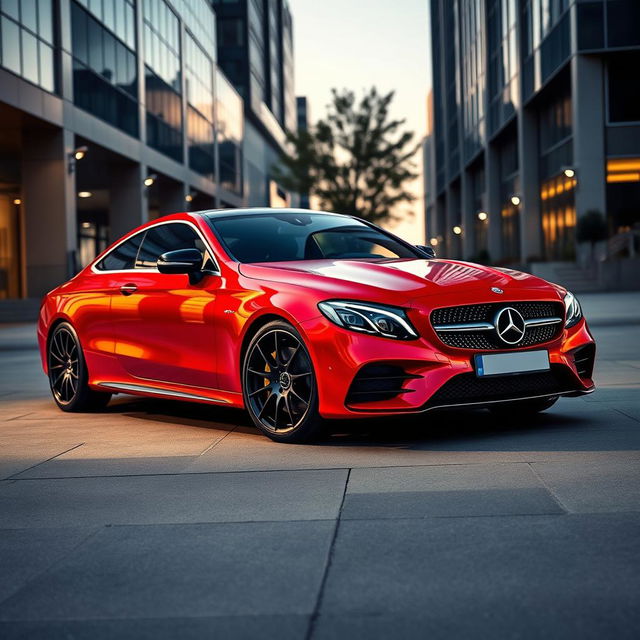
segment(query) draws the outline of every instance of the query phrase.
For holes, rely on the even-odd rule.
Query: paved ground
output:
[[[350,638],[426,637],[637,638],[640,621],[640,294],[599,294],[582,297],[599,343],[598,392],[584,399],[565,399],[540,418],[528,423],[516,415],[500,424],[483,412],[443,413],[373,424],[360,424],[315,446],[280,446],[258,435],[242,413],[178,403],[119,398],[101,415],[66,415],[54,408],[34,349],[33,326],[3,327],[0,336],[0,638]]]

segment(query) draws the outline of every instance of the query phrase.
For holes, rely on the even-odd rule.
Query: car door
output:
[[[192,223],[176,221],[156,225],[148,228],[140,245],[133,270],[122,275],[118,293],[112,298],[111,315],[115,340],[115,351],[122,366],[132,377],[193,387],[216,388],[216,359],[214,308],[220,282],[215,263],[203,238]],[[160,274],[156,267],[157,258],[165,252],[184,248],[197,248],[203,252],[203,267],[207,275],[197,283],[191,284],[187,274]]]

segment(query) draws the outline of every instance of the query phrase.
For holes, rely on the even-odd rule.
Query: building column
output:
[[[119,162],[111,165],[110,170],[111,183],[110,189],[109,228],[109,242],[113,242],[134,228],[142,224],[148,220],[148,207],[146,194],[143,182],[146,175],[146,166],[137,163],[125,162]]]
[[[462,233],[462,256],[466,261],[475,255],[477,251],[475,239],[475,225],[476,213],[474,203],[473,185],[471,176],[467,170],[462,169],[461,176],[461,211]]]
[[[501,211],[500,182],[500,169],[499,154],[494,144],[489,143],[486,152],[485,176],[486,182],[486,204],[488,216],[487,225],[487,244],[490,260],[494,263],[498,261],[502,258],[502,228]]]
[[[187,184],[182,182],[173,182],[161,181],[158,187],[158,199],[159,205],[158,209],[159,217],[173,213],[187,211],[189,208],[186,198],[189,192],[189,188]]]
[[[606,163],[604,128],[605,117],[604,94],[604,66],[601,57],[576,55],[571,60],[573,135],[573,150],[574,164],[577,174],[577,183],[575,195],[576,218],[585,214],[588,210],[593,209],[606,213]]]
[[[538,144],[538,129],[537,114],[534,109],[524,107],[518,117],[518,157],[520,181],[520,263],[528,263],[533,256],[539,259],[542,250],[541,233],[542,225],[540,205],[539,173],[538,166],[539,153]]]
[[[75,274],[77,240],[75,197],[75,174],[69,172],[68,159],[74,148],[74,136],[70,131],[61,129],[36,128],[23,131],[22,174],[22,191],[24,214],[27,297],[40,297]]]

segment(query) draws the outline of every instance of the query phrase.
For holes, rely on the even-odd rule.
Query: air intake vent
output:
[[[580,378],[587,379],[592,379],[595,357],[595,344],[589,344],[578,348],[572,352],[576,369]]]
[[[350,387],[346,401],[348,405],[389,400],[414,391],[411,389],[402,388],[406,381],[412,379],[420,378],[421,376],[407,373],[402,367],[396,365],[378,364],[369,364],[362,368],[355,377]]]

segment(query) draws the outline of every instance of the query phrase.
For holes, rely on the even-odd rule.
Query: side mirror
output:
[[[157,268],[160,273],[167,274],[188,274],[192,285],[201,279],[203,260],[203,255],[198,249],[192,248],[170,251],[165,253],[160,256],[157,261]]]
[[[434,258],[436,257],[436,253],[434,249],[430,246],[422,245],[416,245],[416,248],[428,258]]]

